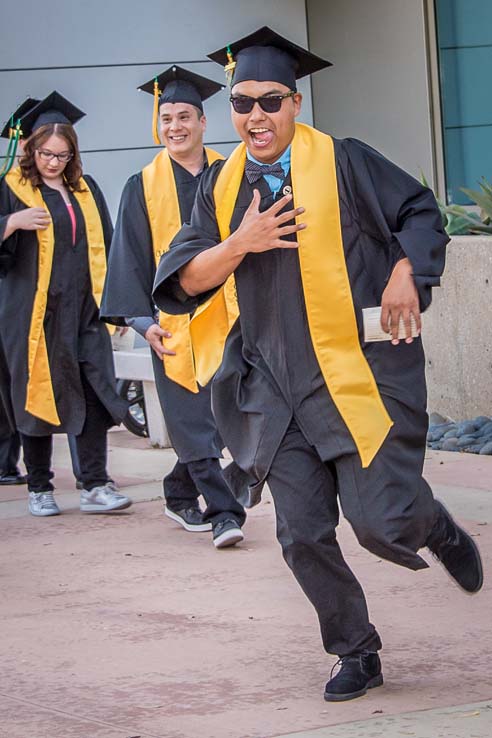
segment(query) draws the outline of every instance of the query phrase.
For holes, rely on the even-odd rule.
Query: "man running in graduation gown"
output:
[[[238,464],[250,474],[254,493],[266,479],[274,498],[279,539],[285,559],[318,613],[325,650],[340,657],[340,669],[325,687],[325,698],[331,702],[355,698],[383,682],[380,659],[381,638],[370,622],[363,590],[341,555],[336,539],[338,499],[362,546],[381,557],[415,570],[428,566],[417,552],[427,545],[464,589],[475,593],[482,585],[481,559],[473,542],[434,498],[422,475],[427,425],[424,357],[420,339],[411,339],[410,315],[420,327],[420,310],[430,305],[431,287],[439,283],[447,240],[433,194],[366,144],[351,139],[337,140],[294,121],[302,106],[295,79],[329,65],[266,28],[210,56],[232,73],[232,120],[243,142],[226,162],[215,163],[202,177],[190,224],[184,225],[159,267],[154,295],[158,307],[170,311],[194,310],[234,273],[240,316],[226,343],[223,363],[213,383],[213,408],[220,432]],[[382,305],[383,328],[394,330],[403,316],[407,339],[363,343],[361,308]]]
[[[152,298],[152,288],[157,263],[183,222],[189,219],[197,187],[203,171],[221,155],[203,147],[203,134],[206,124],[202,101],[219,91],[224,86],[175,65],[139,89],[154,94],[154,138],[158,144],[157,111],[162,141],[166,146],[147,167],[129,179],[123,192],[113,239],[101,312],[103,319],[120,324],[126,322],[144,336],[152,348],[152,356],[157,390],[170,438],[178,456],[178,462],[163,484],[166,503],[165,514],[190,531],[213,531],[214,545],[218,548],[232,545],[243,539],[241,527],[245,519],[244,510],[234,497],[224,479],[219,462],[222,446],[211,411],[210,383],[202,387],[196,382],[190,343],[190,333],[195,325],[187,318],[161,315],[159,321]],[[198,503],[200,493],[206,499],[207,507],[203,516]]]

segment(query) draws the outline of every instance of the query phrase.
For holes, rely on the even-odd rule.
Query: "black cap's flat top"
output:
[[[75,124],[86,114],[78,108],[56,91],[53,92],[22,115],[20,117],[23,134],[24,139],[31,135],[33,131],[42,126],[51,123]]]
[[[233,84],[246,79],[260,81],[277,81],[286,84],[291,81],[293,74],[294,80],[298,79],[332,65],[329,61],[325,60],[282,36],[266,25],[254,32],[208,55],[210,59],[225,67],[229,62],[228,53],[229,49],[236,63],[233,79]]]
[[[157,80],[161,98],[166,97],[166,94],[177,99],[170,99],[169,102],[188,102],[187,98],[182,100],[178,99],[180,94],[181,89],[185,98],[190,96],[191,87],[195,88],[196,94],[201,101],[204,101],[224,88],[224,85],[185,69],[177,65],[174,65],[157,76]],[[154,94],[154,78],[137,88],[147,93]],[[170,85],[173,85],[168,92],[167,89]],[[185,84],[175,84],[178,83],[187,83]]]

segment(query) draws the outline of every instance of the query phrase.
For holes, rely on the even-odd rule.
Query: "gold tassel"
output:
[[[154,95],[153,118],[153,122],[152,126],[153,138],[155,144],[160,145],[161,143],[159,135],[158,124],[159,100],[161,94],[159,88],[157,78],[154,78]]]

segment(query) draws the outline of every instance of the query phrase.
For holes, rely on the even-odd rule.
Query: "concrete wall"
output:
[[[314,75],[312,81],[315,122],[317,127],[338,137],[356,137],[366,141],[408,171],[418,176],[421,168],[432,182],[432,145],[423,0],[307,0],[308,27],[311,49],[333,62],[335,67]]]
[[[169,0],[84,0],[83,4],[63,0],[26,0],[21,9],[14,3],[3,3],[0,21],[2,41],[0,45],[0,121],[7,120],[13,109],[28,96],[42,98],[55,88],[89,114],[77,125],[85,171],[94,175],[103,188],[114,215],[123,185],[129,175],[143,167],[155,154],[151,134],[152,97],[136,91],[137,87],[174,62],[179,62],[200,74],[224,81],[223,73],[219,66],[209,61],[186,65],[187,61],[204,60],[206,54],[264,24],[269,25],[303,46],[308,42],[304,0],[251,0],[246,4],[234,3],[229,0],[187,0],[180,2]],[[230,151],[237,137],[230,123],[228,93],[224,90],[205,104],[209,123],[205,141],[218,142],[216,148],[225,154]],[[301,88],[305,95],[303,121],[312,122],[312,114],[309,82],[304,81]],[[0,155],[5,152],[6,146],[3,140],[0,144]]]
[[[429,398],[429,409],[456,419],[470,419],[478,415],[492,415],[492,237],[463,236],[453,238],[448,247],[446,268],[441,287],[434,290],[433,304],[424,316],[423,329],[423,340],[426,351]]]

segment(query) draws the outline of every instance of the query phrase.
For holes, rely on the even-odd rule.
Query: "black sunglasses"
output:
[[[230,101],[233,107],[234,111],[240,114],[246,114],[251,112],[255,104],[258,103],[263,111],[267,113],[276,113],[281,109],[282,101],[286,98],[293,97],[296,93],[293,91],[284,94],[263,96],[256,98],[244,95],[230,96]]]

